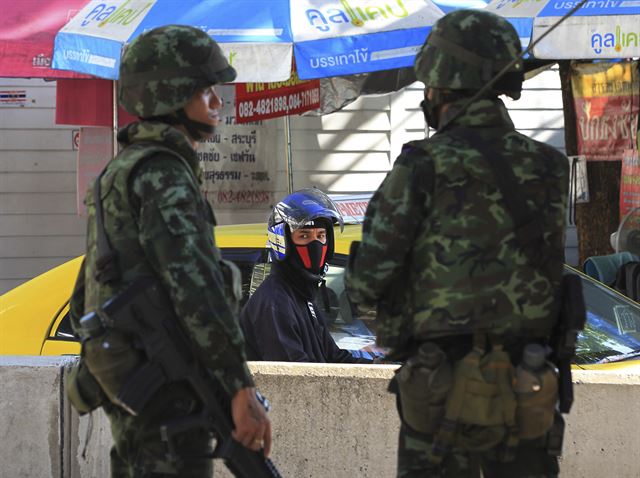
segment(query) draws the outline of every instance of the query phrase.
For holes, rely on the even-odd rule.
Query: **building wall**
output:
[[[0,294],[37,275],[82,253],[84,248],[85,220],[76,214],[76,152],[73,148],[73,127],[55,125],[55,83],[41,80],[0,79],[0,90],[24,90],[27,98],[23,105],[0,105]],[[341,111],[321,117],[299,116],[290,118],[294,189],[316,186],[330,193],[361,193],[375,190],[399,153],[404,142],[424,137],[424,120],[419,105],[422,98],[422,84],[416,83],[395,94],[361,98]],[[561,94],[557,69],[545,72],[526,82],[521,101],[506,101],[518,130],[564,151],[564,137]],[[219,224],[264,222],[270,210],[215,211]],[[278,119],[277,198],[284,196],[287,190],[284,120]],[[577,247],[574,228],[568,227],[567,262],[574,264],[577,260]]]
[[[84,243],[84,220],[76,215],[76,155],[72,145],[73,127],[55,126],[55,83],[41,80],[11,79],[0,79],[0,90],[23,90],[26,94],[26,100],[23,105],[1,104],[0,109],[0,294],[33,277],[80,254]]]

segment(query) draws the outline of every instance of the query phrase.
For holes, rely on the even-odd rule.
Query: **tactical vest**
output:
[[[420,341],[442,336],[479,332],[520,336],[546,336],[557,319],[562,268],[565,199],[563,192],[567,188],[557,180],[564,177],[561,168],[566,168],[566,159],[558,153],[550,155],[535,142],[513,131],[506,131],[503,138],[505,145],[507,136],[518,135],[510,141],[529,142],[527,151],[505,151],[518,178],[526,178],[522,185],[529,206],[542,212],[545,238],[553,236],[551,247],[560,253],[551,270],[542,270],[527,259],[515,237],[513,221],[501,201],[502,197],[484,157],[468,147],[447,155],[446,151],[456,147],[455,141],[445,133],[428,140],[416,141],[411,144],[426,154],[418,160],[432,161],[434,172],[434,190],[427,194],[426,217],[417,230],[414,246],[408,257],[409,271],[405,297],[404,320],[412,322],[404,325],[412,337]],[[526,160],[519,160],[519,156],[527,156]]]
[[[85,288],[85,313],[92,311],[121,290],[136,277],[155,274],[146,259],[138,238],[138,228],[134,206],[131,202],[130,190],[132,173],[147,160],[158,154],[173,156],[184,164],[193,181],[194,188],[198,189],[198,183],[191,167],[176,151],[156,142],[133,142],[119,153],[107,166],[101,180],[101,197],[104,214],[104,226],[112,248],[118,252],[117,265],[122,278],[112,284],[100,284],[95,278],[97,254],[97,237],[94,196],[94,185],[92,184],[87,194],[87,246]],[[218,251],[215,247],[213,232],[215,221],[211,209],[202,195],[197,193],[198,210],[204,219],[211,227],[206,228],[213,253],[220,259]]]

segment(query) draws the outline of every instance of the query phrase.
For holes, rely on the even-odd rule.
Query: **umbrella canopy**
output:
[[[28,0],[14,1],[0,0],[2,12],[0,16],[0,77],[47,78],[69,78],[82,76],[73,72],[51,69],[54,36],[61,27],[67,22],[86,4],[88,0]]]
[[[640,57],[640,0],[606,0],[604,1],[588,1],[576,12],[564,21],[538,44],[533,48],[533,55],[540,59],[608,59]],[[553,0],[492,0],[485,8],[508,19],[515,27],[525,46],[545,33],[578,3],[577,1]]]
[[[435,21],[443,15],[442,10],[429,0],[132,0],[92,0],[55,36],[53,67],[117,80],[122,47],[142,32],[161,25],[176,24],[192,25],[202,29],[218,42],[239,74],[236,83],[286,81],[290,77],[293,54],[300,79],[309,79],[348,75],[412,66],[415,56]]]

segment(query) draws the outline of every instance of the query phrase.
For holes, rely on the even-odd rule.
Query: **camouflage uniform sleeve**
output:
[[[219,253],[214,244],[212,226],[204,217],[199,207],[199,196],[201,192],[195,186],[185,165],[174,158],[158,156],[146,162],[135,175],[131,184],[132,195],[139,203],[139,240],[147,259],[162,281],[170,296],[176,312],[192,339],[199,359],[219,380],[231,397],[242,387],[254,386],[247,364],[244,349],[244,339],[238,321],[225,296],[223,277],[219,262]]]
[[[384,297],[389,295],[406,274],[406,264],[410,257],[415,234],[427,210],[433,176],[433,165],[424,156],[424,152],[406,145],[401,154],[373,197],[368,207],[363,225],[362,241],[354,258],[352,258],[346,272],[345,281],[350,297],[355,303],[370,307],[374,306]]]

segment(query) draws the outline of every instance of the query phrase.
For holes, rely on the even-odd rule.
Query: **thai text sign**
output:
[[[320,80],[301,81],[293,70],[291,77],[288,81],[265,83],[242,83],[236,85],[236,123],[244,123],[293,114],[297,114],[320,108]]]
[[[234,98],[235,88],[233,85],[215,86],[224,103],[220,113],[220,122],[213,137],[199,143],[197,153],[202,171],[202,189],[209,203],[216,209],[268,209],[273,202],[276,185],[277,125],[272,121],[260,121],[247,124],[236,124],[234,113]]]
[[[640,108],[640,86],[637,62],[578,64],[573,67],[572,84],[577,126],[578,154],[587,156],[587,160],[621,160],[626,150],[635,149],[638,126],[638,116]]]
[[[367,208],[373,194],[362,194],[340,195],[331,194],[330,196],[336,205],[339,212],[342,216],[345,224],[361,224],[364,220]]]

